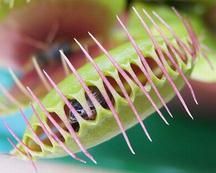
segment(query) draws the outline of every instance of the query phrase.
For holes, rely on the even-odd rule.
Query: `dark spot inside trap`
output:
[[[114,78],[110,76],[106,76],[106,78],[112,86],[121,97],[124,97],[123,93],[117,82]]]
[[[60,43],[55,43],[45,51],[41,51],[36,54],[36,58],[40,66],[44,66],[49,64],[51,61],[51,63],[53,62],[57,63],[55,62],[60,62],[61,58],[61,56],[59,50],[61,50],[66,54],[64,55],[69,56],[73,53],[72,46],[69,42],[58,42]]]
[[[80,125],[72,111],[69,109],[67,105],[64,106],[65,113],[68,118],[70,124],[76,133],[77,132],[78,132],[80,128]],[[82,106],[77,100],[73,99],[74,100],[69,100],[71,104],[77,112],[83,119],[87,119],[88,117],[87,113],[86,112]]]
[[[89,88],[93,95],[99,103],[103,108],[108,109],[108,106],[106,102],[99,89],[95,86],[89,86]],[[91,109],[92,110],[93,108],[96,114],[96,110],[92,102],[88,96],[87,95],[86,93],[86,98]],[[110,97],[111,100],[111,94],[112,93],[108,92],[108,96]]]
[[[172,70],[176,71],[175,65],[171,62],[169,58],[167,53],[163,51],[162,53],[166,61],[170,68],[172,68]],[[173,53],[173,55],[171,54],[172,57],[178,66],[178,62],[176,61],[176,57]]]
[[[124,94],[122,90],[115,79],[114,78],[110,76],[106,76],[107,79],[112,86],[120,96],[125,98]],[[131,89],[129,85],[123,76],[119,73],[118,73],[120,80],[126,90],[127,93],[130,97],[131,91]]]
[[[147,81],[146,77],[143,73],[141,69],[140,69],[138,65],[134,64],[131,64],[131,67],[133,71],[136,75],[139,80],[142,84],[144,86],[145,85]],[[134,80],[132,77],[130,78],[133,80]]]
[[[163,75],[163,73],[158,65],[155,60],[151,57],[146,57],[146,60],[150,68],[154,74],[158,79],[161,79]]]
[[[119,72],[118,74],[120,79],[126,90],[128,95],[130,96],[132,91],[132,90],[129,84],[125,79]],[[128,74],[127,72],[125,73]],[[130,75],[128,75],[128,76],[129,76]]]
[[[96,119],[97,113],[96,108],[91,100],[87,94],[88,93],[85,93],[85,97],[89,108],[90,108],[91,112],[91,117],[89,117],[86,111],[80,103],[75,99],[69,100],[71,104],[79,115],[81,117],[84,119],[89,121],[94,120]],[[80,125],[75,116],[72,112],[65,103],[64,109],[66,116],[67,116],[70,123],[75,132],[78,132],[80,128]],[[92,94],[98,102],[103,108],[108,109],[108,106],[105,100],[100,91],[97,87],[93,86],[89,86],[89,88],[92,93]],[[110,92],[108,92],[108,95],[112,102],[114,103],[113,98]]]

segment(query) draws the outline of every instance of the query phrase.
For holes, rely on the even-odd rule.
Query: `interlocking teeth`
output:
[[[143,27],[149,36],[155,48],[157,56],[158,56],[158,60],[156,62],[162,71],[166,78],[169,82],[177,96],[185,109],[189,116],[193,119],[193,117],[186,104],[180,93],[177,88],[172,79],[169,75],[165,67],[164,68],[164,63],[166,60],[158,43],[154,37],[150,29],[143,19],[142,18],[136,9],[133,6],[133,9],[136,14],[140,20],[141,24],[143,25]],[[145,14],[145,11],[144,12]]]
[[[104,89],[102,92],[102,94],[113,115],[122,133],[129,148],[132,153],[135,154],[135,153],[131,145],[124,128],[122,124],[118,114],[114,107],[114,106],[107,93]],[[105,84],[111,93],[112,93],[113,90],[115,90],[106,78],[101,70],[98,66],[94,61],[93,59],[80,43],[75,39],[74,39],[77,44],[78,44],[85,55],[86,57],[95,69],[99,75],[102,80]]]
[[[122,91],[128,103],[131,108],[137,119],[144,131],[144,132],[150,141],[152,141],[152,140],[139,114],[135,107],[135,106],[132,101],[126,90],[126,89],[123,84],[121,80],[117,78],[117,80],[116,80]],[[128,75],[126,73],[114,59],[99,42],[90,32],[89,34],[91,37],[99,47],[102,51],[109,59],[119,72],[125,79],[127,81],[131,80],[130,79]]]
[[[196,104],[198,104],[197,99],[195,95],[194,91],[190,83],[186,77],[183,72],[180,68],[177,63],[169,52],[168,50],[167,52],[167,56],[177,70],[182,77],[189,89]],[[155,22],[151,16],[143,9],[143,11],[144,13],[153,24],[156,29],[160,34],[160,35],[168,46],[170,50],[171,50],[173,54],[177,54],[177,53],[172,45],[168,39],[163,32]]]
[[[75,77],[88,98],[86,103],[80,103],[75,99],[76,106],[66,97],[61,89],[44,69],[42,70],[37,60],[33,57],[33,64],[38,75],[45,88],[49,91],[54,90],[63,102],[73,116],[67,115],[54,114],[63,122],[59,124],[36,95],[29,87],[26,88],[10,68],[10,72],[16,84],[25,96],[38,106],[44,115],[46,122],[35,108],[35,105],[30,104],[39,125],[43,131],[44,137],[37,134],[36,130],[26,117],[22,109],[22,105],[4,87],[0,85],[0,89],[9,101],[18,107],[23,118],[28,128],[32,135],[32,141],[42,152],[48,149],[42,138],[47,137],[51,146],[53,144],[57,145],[73,158],[84,163],[87,163],[77,156],[67,144],[63,138],[65,133],[69,134],[71,138],[75,142],[78,147],[92,162],[97,163],[91,154],[87,150],[85,144],[83,144],[77,132],[70,123],[70,118],[75,123],[80,124],[89,120],[93,120],[99,106],[111,112],[116,123],[126,142],[131,153],[136,154],[126,133],[126,127],[121,119],[118,111],[115,106],[114,94],[112,94],[117,92],[115,86],[108,80],[106,75],[85,47],[76,38],[74,40],[85,56],[89,63],[96,72],[100,80],[103,84],[99,89],[93,92],[86,81],[69,60],[64,51],[60,50],[62,65],[66,75],[71,72]],[[154,60],[160,74],[167,82],[177,96],[189,116],[193,119],[192,115],[180,93],[174,81],[168,72],[167,67],[170,66],[174,67],[175,72],[179,74],[188,87],[195,102],[198,104],[193,88],[186,77],[178,62],[178,58],[185,62],[189,59],[184,55],[190,55],[194,60],[200,51],[200,44],[190,24],[174,9],[175,12],[182,22],[188,33],[192,46],[190,46],[182,41],[171,27],[155,12],[152,13],[156,18],[171,34],[177,44],[177,48],[170,40],[148,12],[143,10],[144,15],[149,19],[157,31],[168,49],[163,49],[158,41],[154,36],[151,30],[137,10],[133,6],[133,10],[140,22],[144,30],[148,35],[154,49],[155,56]],[[104,47],[93,34],[88,33],[90,37],[113,66],[116,71],[117,76],[114,80],[118,87],[122,97],[126,102],[128,106],[141,126],[149,141],[152,141],[149,133],[146,128],[129,92],[127,88],[124,84],[134,83],[140,90],[150,104],[166,124],[169,125],[167,121],[157,105],[156,98],[172,118],[173,116],[168,107],[165,100],[160,92],[159,88],[152,78],[152,74],[155,73],[141,49],[120,18],[117,15],[117,20],[125,33],[135,52],[139,61],[137,65],[156,97],[153,98],[145,85],[140,80],[133,68],[125,69],[122,66]],[[37,156],[36,152],[27,144],[19,139],[5,121],[5,126],[13,137],[20,144],[16,146],[11,139],[8,139],[9,143],[14,147],[15,151],[21,155],[31,159]],[[48,39],[51,40],[60,26],[55,26]],[[4,104],[0,104],[0,109],[5,109]],[[86,117],[82,117],[80,112],[85,113]],[[52,127],[49,126],[47,121],[52,122]]]
[[[145,59],[145,58],[142,53],[140,49],[133,38],[130,34],[126,27],[122,22],[118,16],[117,15],[117,19],[122,27],[124,31],[125,31],[128,38],[135,50],[138,55],[145,66],[148,66],[148,71],[150,68]],[[140,82],[136,78],[136,75],[132,73],[134,79],[136,79],[136,82],[137,82],[139,86],[145,94],[153,106],[154,108],[158,113],[163,120],[168,126],[169,124],[164,117],[154,102],[145,90],[145,89]],[[147,72],[144,70],[145,75],[151,83],[156,92],[157,92],[157,90],[154,86],[153,82],[150,81],[152,81],[149,76],[149,71]],[[161,98],[161,102],[164,103],[163,99],[161,97],[159,93],[158,96],[159,94],[159,98]],[[170,112],[168,108],[166,107],[168,106],[164,106],[168,109],[168,112]],[[165,103],[164,105],[166,105]]]

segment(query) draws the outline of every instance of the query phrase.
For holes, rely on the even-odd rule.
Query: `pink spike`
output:
[[[120,129],[127,144],[129,148],[132,153],[132,154],[136,154],[135,153],[131,145],[124,128],[122,124],[118,114],[115,109],[107,93],[106,92],[102,92],[102,94],[107,103],[107,104],[109,107]],[[106,85],[110,91],[114,90],[114,89],[106,78],[103,73],[98,66],[94,61],[93,59],[84,48],[76,39],[74,39],[75,41],[79,46],[85,55],[86,57],[93,66],[98,73],[101,78]]]
[[[191,85],[181,69],[180,69],[178,65],[175,61],[171,54],[170,54],[168,50],[167,55],[169,59],[178,71],[179,73],[180,74],[187,85],[189,89],[196,104],[198,104],[194,91]],[[172,45],[165,35],[159,27],[154,21],[151,16],[146,12],[148,11],[143,10],[144,13],[153,24],[164,40],[169,47],[175,55],[176,53],[176,52]]]
[[[69,102],[68,100],[59,89],[55,83],[45,71],[43,69],[43,71],[45,75],[48,79],[51,84],[55,89],[60,96],[61,96],[62,100],[66,103],[69,108],[72,107],[73,109],[73,107]],[[85,107],[88,117],[91,118],[92,114],[92,113],[89,107],[87,106]],[[75,109],[74,108],[74,112],[76,112],[76,116],[78,116],[75,118],[79,117],[80,116],[79,115]],[[68,106],[69,104],[70,106],[71,107]],[[81,118],[78,118],[78,120],[79,119]]]
[[[97,106],[99,105],[99,103],[95,98],[88,87],[87,86],[82,78],[71,63],[70,62],[66,56],[61,49],[60,52],[61,55],[64,59],[68,65],[72,72],[78,80],[89,97],[93,102],[94,105]]]
[[[20,106],[22,106],[22,104],[13,96],[6,90],[4,86],[0,84],[0,89],[1,91],[10,102],[19,107]]]
[[[136,51],[138,55],[141,59],[147,69],[151,70],[143,55],[142,54],[141,50],[140,50],[135,41],[130,34],[123,23],[122,22],[118,16],[117,17],[117,18],[120,24],[126,33],[129,39]],[[163,102],[165,106],[166,105],[165,102],[162,98],[160,94],[159,93],[159,92],[151,79],[151,78],[147,71],[143,68],[142,69],[142,70],[145,75],[151,84],[156,93],[158,93],[159,98],[161,98],[162,102],[162,104]],[[151,102],[153,106],[157,111],[159,115],[168,126],[169,124],[164,117],[160,111],[158,107],[157,109],[156,103],[155,105],[153,101],[151,101]],[[138,83],[136,84],[141,84],[140,87],[143,87],[139,80],[137,80]],[[144,92],[146,93],[145,89],[143,89],[143,93]],[[152,100],[150,96],[149,98],[151,100]],[[171,112],[169,110],[168,108],[168,112]],[[170,113],[171,115],[172,118],[172,114]],[[133,76],[136,77],[136,75]]]
[[[140,117],[140,116],[136,108],[127,92],[122,82],[119,78],[116,78],[117,83],[122,91],[124,96],[126,99],[131,109],[134,113],[136,117],[136,118],[140,124],[143,130],[150,142],[152,142],[152,140],[142,120]],[[120,74],[124,77],[126,81],[128,81],[125,77],[125,75],[124,75],[119,71]]]
[[[46,71],[43,70],[43,72],[49,81],[50,83],[54,88],[58,94],[65,103],[69,108],[72,113],[73,113],[78,122],[82,121],[82,117],[80,117],[78,113],[73,106],[72,106],[68,100],[60,90],[56,84],[55,83],[46,72]]]
[[[23,146],[21,147],[24,147],[29,153],[33,153],[32,152],[28,147],[26,144],[24,144],[14,132],[7,123],[7,122],[3,120],[3,121],[5,127],[14,138],[18,143],[21,143],[19,144]]]
[[[186,29],[191,40],[193,46],[195,50],[194,51],[195,55],[199,50],[199,43],[197,39],[195,38],[197,38],[194,31],[193,30],[190,24],[189,25],[189,21],[188,21],[180,15],[180,14],[173,6],[172,9],[180,20],[182,21]]]
[[[50,82],[51,84],[55,89],[60,96],[70,109],[71,107],[73,111],[72,113],[75,115],[75,112],[76,114],[75,118],[77,116],[79,117],[78,113],[76,111],[72,105],[71,105],[67,99],[60,90],[55,83],[49,76],[45,71],[43,71],[46,76]],[[92,156],[88,152],[81,143],[78,136],[76,134],[73,128],[70,128],[70,126],[68,126],[71,134],[73,138],[76,142],[85,155],[90,159],[96,164],[96,162]],[[37,99],[38,103],[42,110],[44,111],[51,121],[57,128],[57,129],[61,129],[61,128],[50,115],[46,109],[42,104],[38,98]],[[36,98],[35,94],[34,96],[34,100]],[[33,94],[32,91],[31,93]],[[67,123],[66,124],[67,126]]]
[[[150,100],[152,101],[150,101],[152,105],[157,112],[161,118],[165,123],[165,124],[169,125],[169,124],[166,119],[165,119],[163,115],[157,106],[152,100],[150,95],[148,94],[146,94],[148,99]],[[142,91],[144,93],[148,93],[142,84],[139,80],[136,75],[133,71],[132,69],[130,73],[131,75],[134,79],[135,81],[138,85]]]
[[[44,76],[41,69],[39,64],[38,63],[38,62],[34,56],[32,59],[32,60],[34,67],[40,79],[44,85],[48,92],[49,91],[51,90],[51,87]]]
[[[55,134],[56,133],[51,132],[53,131],[49,129],[51,128],[47,128],[43,122],[35,109],[33,105],[31,105],[32,108],[42,128],[48,137],[51,135],[51,136],[65,151],[67,153],[73,158],[76,160],[77,160],[83,163],[85,163],[87,162],[79,158],[64,144]],[[42,105],[41,104],[40,101],[38,104]],[[46,112],[45,110],[45,115],[47,115]],[[37,100],[37,99],[38,98],[34,99]],[[46,117],[49,118],[49,116]],[[33,92],[32,94],[34,95]],[[31,94],[31,91],[30,92]]]
[[[19,110],[21,114],[21,115],[23,118],[25,122],[31,131],[34,137],[35,142],[39,144],[42,149],[44,146],[44,144],[43,143],[35,132],[28,119],[21,108],[19,108]]]
[[[153,15],[168,29],[173,35],[176,40],[182,48],[183,49],[187,52],[194,58],[194,56],[191,51],[189,47],[179,38],[173,29],[173,28],[168,25],[165,20],[161,17],[155,12],[153,10]]]
[[[79,115],[75,109],[69,102],[65,96],[63,94],[55,83],[45,71],[43,71],[46,76],[50,82],[51,84],[55,89],[64,102],[65,102],[74,115],[76,118],[76,115],[79,119],[80,118]],[[78,136],[76,134],[74,130],[74,129],[69,126],[69,129],[71,134],[80,148],[86,156],[96,164],[97,163],[93,157],[85,148],[81,143]]]
[[[61,130],[61,128],[52,117],[51,115],[50,117],[50,115],[46,109],[40,101],[34,94],[31,90],[30,88],[27,88],[31,95],[34,101],[35,100],[39,106],[45,114],[45,115],[52,123],[55,127],[61,131],[60,128]],[[82,160],[77,158],[76,155],[71,152],[65,145],[52,131],[52,130],[47,129],[52,136],[61,146],[64,150],[70,154],[73,158],[82,162],[84,163],[86,162]],[[43,123],[38,114],[35,115],[38,117],[41,124],[42,126],[43,124]],[[77,138],[76,136],[72,136],[75,141],[78,140],[75,138]],[[34,111],[36,112],[35,108]]]
[[[11,75],[15,83],[23,94],[27,97],[29,98],[30,97],[27,91],[26,90],[25,86],[23,84],[19,79],[12,69],[13,68],[8,68],[9,72]]]
[[[63,59],[61,55],[61,60],[64,71],[66,76],[68,76],[70,73],[67,65],[65,59],[64,61],[64,57]]]
[[[9,138],[7,138],[8,141],[13,148],[15,151],[16,149],[16,153],[17,152],[21,155],[27,158],[28,159],[29,159],[24,152],[19,149],[16,145],[17,144],[13,144],[15,143]],[[9,155],[9,154],[8,153],[8,155]]]
[[[149,74],[147,71],[148,68],[148,71],[151,71],[151,69],[148,64],[143,55],[141,51],[138,47],[135,41],[129,33],[127,29],[120,19],[120,18],[117,17],[118,20],[121,25],[125,31],[127,35],[135,49],[138,55],[143,63],[145,67],[144,69],[143,66],[140,66],[140,67],[142,71],[146,77],[148,81],[152,87],[158,97],[160,101],[167,111],[169,115],[173,118],[173,116],[166,104],[164,99],[162,97],[160,93],[156,87]],[[165,118],[160,117],[163,119]]]
[[[54,141],[58,143],[65,151],[67,153],[73,158],[76,160],[77,160],[83,163],[86,163],[86,161],[82,160],[75,155],[61,140],[57,137],[58,136],[54,134],[56,133],[53,133],[52,129],[51,129],[44,124],[42,120],[36,110],[32,104],[31,105],[32,109],[38,120],[40,124],[40,125],[47,136],[50,140],[54,139]],[[45,115],[48,119],[49,117],[46,116],[46,113]]]
[[[119,78],[116,79],[116,80],[124,95],[128,103],[135,115],[142,128],[143,128],[144,132],[150,141],[152,142],[152,140],[142,120],[133,103],[126,90],[124,86]],[[122,76],[124,77],[126,81],[130,81],[130,78],[129,77],[119,65],[114,59],[99,42],[93,35],[89,33],[89,34],[101,50],[102,50],[112,63],[117,69]]]
[[[26,151],[25,147],[24,149],[27,155],[27,156],[14,144],[10,138],[7,138],[8,142],[10,143],[12,147],[14,147],[15,150],[21,155],[22,155],[28,159],[29,159],[30,163],[31,161],[31,165],[32,165],[35,172],[36,173],[38,173],[38,170],[36,165],[32,158],[31,154],[27,151]]]
[[[182,104],[189,116],[193,119],[193,117],[190,112],[185,102],[177,88],[172,79],[169,75],[166,69],[160,61],[161,60],[157,61],[157,63],[160,68],[163,72],[173,89],[174,91],[177,95]],[[160,47],[152,34],[151,30],[149,28],[145,22],[136,10],[134,7],[133,9],[137,16],[140,20],[143,26],[150,38],[155,47],[157,55],[160,60],[161,57],[163,61],[166,61],[164,56],[162,52]]]
[[[164,100],[156,86],[151,78],[149,74],[146,70],[148,68],[150,68],[148,63],[147,62],[144,57],[141,57],[141,61],[143,62],[143,65],[141,65],[139,66],[142,72],[143,72],[151,86],[155,92],[159,99],[162,104],[170,116],[172,119],[173,117],[173,116],[168,107],[166,104],[165,100]],[[140,83],[142,86],[141,82]],[[144,65],[144,68],[143,66]]]
[[[79,82],[82,86],[85,91],[90,99],[91,99],[95,106],[99,106],[100,105],[98,101],[97,101],[88,87],[85,82],[79,74],[75,68],[70,62],[62,50],[60,50],[60,53],[63,59],[65,60],[71,71],[75,76],[78,80]],[[90,118],[92,117],[90,116],[89,116]]]
[[[48,131],[49,130],[45,130],[48,128],[46,128],[44,123],[40,123],[40,125],[43,130],[47,136],[51,141],[51,143],[53,143],[53,138]],[[33,105],[34,104],[30,104],[31,108],[32,108],[33,112],[36,116],[37,117],[40,117]],[[57,142],[55,139],[54,141]],[[39,118],[37,118],[37,119],[38,119]],[[42,122],[42,121],[41,120],[41,122]]]
[[[200,47],[199,40],[198,42],[197,36],[193,29],[192,24],[190,23],[191,22],[182,17],[178,11],[173,7],[174,8],[172,8],[175,13],[177,16],[183,23],[187,31],[189,36],[190,36],[192,44],[193,45],[195,50],[194,51],[195,56],[196,54],[196,53],[200,51],[201,48]],[[207,56],[204,55],[206,54],[203,54],[202,50],[201,53],[211,68],[213,69],[213,66],[211,62]]]

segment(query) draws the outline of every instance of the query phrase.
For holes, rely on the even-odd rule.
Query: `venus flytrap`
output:
[[[152,141],[151,137],[144,124],[143,120],[156,111],[165,124],[170,125],[160,110],[160,108],[164,106],[171,117],[173,116],[166,104],[176,95],[190,117],[193,118],[191,113],[179,91],[181,90],[185,83],[190,89],[191,95],[196,103],[196,98],[194,93],[187,78],[190,74],[193,68],[196,57],[200,56],[199,42],[189,25],[186,25],[184,18],[183,25],[189,33],[184,37],[179,37],[171,31],[168,35],[159,28],[156,21],[144,10],[144,14],[153,24],[158,34],[154,36],[147,24],[134,7],[134,12],[140,21],[144,32],[146,31],[148,38],[144,39],[134,39],[121,19],[117,17],[119,23],[128,38],[128,42],[117,47],[110,51],[106,50],[94,34],[89,33],[90,38],[94,41],[103,54],[94,59],[81,43],[78,39],[74,39],[87,59],[87,63],[77,70],[69,60],[62,50],[60,50],[61,56],[68,68],[72,73],[57,85],[55,81],[46,70],[41,70],[49,85],[53,88],[43,100],[39,99],[33,91],[28,86],[27,90],[33,102],[32,106],[34,113],[31,119],[27,120],[22,112],[21,112],[27,125],[27,129],[21,142],[16,146],[12,152],[14,154],[20,156],[19,151],[25,153],[20,157],[25,157],[29,154],[33,159],[44,158],[54,158],[69,155],[75,159],[84,162],[85,161],[77,157],[76,153],[81,151],[91,160],[96,163],[92,155],[86,150],[108,140],[121,133],[130,151],[135,154],[132,143],[127,135],[126,130],[139,123],[148,140]],[[11,128],[6,125],[10,133],[17,138]]]

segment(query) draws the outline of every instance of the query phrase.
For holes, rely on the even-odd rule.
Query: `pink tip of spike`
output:
[[[106,101],[109,107],[112,112],[115,119],[120,129],[127,144],[132,154],[136,154],[135,153],[128,138],[124,128],[122,124],[118,114],[115,109],[107,93],[106,92],[102,92],[102,94]],[[109,82],[106,78],[101,70],[98,66],[94,61],[92,57],[89,54],[84,48],[78,40],[74,39],[75,41],[81,49],[85,55],[86,57],[93,66],[100,76],[101,78],[104,82],[108,88],[108,89],[112,91],[113,89],[113,88]]]
[[[177,96],[185,109],[189,116],[193,119],[193,117],[190,112],[186,104],[174,82],[170,76],[169,75],[166,69],[163,65],[161,61],[160,60],[165,61],[166,61],[161,49],[161,48],[156,40],[153,35],[152,32],[146,23],[142,18],[136,9],[133,6],[133,9],[135,13],[139,19],[144,28],[146,32],[149,36],[152,42],[155,47],[158,59],[160,59],[157,61],[156,61],[158,65],[167,79]]]
[[[144,132],[150,141],[152,142],[152,140],[145,126],[136,109],[133,103],[126,90],[126,89],[123,84],[119,78],[117,78],[117,82],[123,93],[126,99],[127,100],[130,107],[134,113],[137,119],[144,131]],[[108,52],[90,32],[89,34],[91,37],[99,47],[106,55],[112,63],[118,70],[125,79],[127,81],[131,80],[129,78],[129,77],[120,66],[115,60]]]
[[[69,102],[66,97],[65,97],[61,91],[55,83],[51,78],[46,72],[47,71],[43,70],[44,73],[47,78],[56,91],[62,99],[67,105],[76,117],[78,121],[80,118],[78,113],[75,109]],[[80,148],[86,156],[96,164],[97,163],[95,159],[93,157],[85,148],[81,143],[78,136],[76,134],[74,130],[73,132],[71,127],[70,130],[69,128],[70,132],[72,132],[73,137],[79,146]]]

